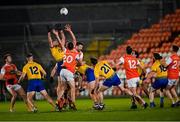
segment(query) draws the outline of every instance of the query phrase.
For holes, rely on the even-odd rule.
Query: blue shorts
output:
[[[166,87],[168,84],[168,79],[166,78],[157,78],[153,84],[152,85],[153,88],[155,89],[166,88]]]
[[[120,79],[119,78],[116,73],[115,73],[111,78],[107,79],[103,82],[103,85],[109,87],[115,86],[119,86],[121,83]]]
[[[45,88],[42,80],[38,79],[32,79],[34,80],[30,80],[28,81],[28,85],[27,92],[30,92],[35,91],[39,92],[43,90],[45,90]]]
[[[60,72],[62,69],[63,60],[59,62],[57,62],[57,72],[56,70],[58,77],[60,74]]]
[[[91,81],[95,81],[94,70],[90,68],[88,68],[85,73],[87,82],[90,83]]]

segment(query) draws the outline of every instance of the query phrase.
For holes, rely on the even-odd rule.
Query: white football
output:
[[[63,15],[67,15],[68,13],[68,9],[64,7],[60,9],[60,14]]]

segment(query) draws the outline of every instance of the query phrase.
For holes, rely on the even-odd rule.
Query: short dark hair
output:
[[[90,60],[93,65],[96,65],[98,61],[97,58],[93,57],[91,57]]]
[[[74,46],[74,44],[72,42],[68,42],[67,47],[69,50],[73,50]]]
[[[8,56],[12,56],[11,55],[10,53],[6,53],[3,57],[4,61],[6,60]]]
[[[58,30],[63,30],[62,27],[63,26],[59,23],[58,23],[54,25],[54,29],[60,31]]]
[[[77,42],[76,45],[76,46],[83,45],[81,46],[85,45],[81,42]]]
[[[161,57],[159,53],[154,53],[153,55],[155,59],[155,60],[159,60],[162,59],[162,55]]]
[[[31,53],[29,53],[25,56],[28,58],[34,55]]]
[[[132,52],[132,48],[129,46],[126,47],[126,52],[127,54],[131,54]]]
[[[137,59],[138,57],[139,59],[139,55],[138,51],[134,51]]]
[[[173,44],[172,49],[174,52],[178,52],[179,48],[178,46],[174,45]]]

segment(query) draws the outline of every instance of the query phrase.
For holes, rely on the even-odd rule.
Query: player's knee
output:
[[[14,98],[18,97],[17,96],[17,93],[13,93],[12,96]]]
[[[176,91],[175,90],[173,86],[170,90],[172,92]]]
[[[27,95],[27,99],[28,101],[32,101],[33,97],[32,95]]]

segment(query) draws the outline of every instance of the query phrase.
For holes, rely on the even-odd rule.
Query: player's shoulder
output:
[[[137,60],[137,58],[131,55],[126,54],[122,57],[126,60],[133,60],[131,59]]]
[[[26,69],[27,68],[29,64],[27,62],[23,67],[23,69]]]
[[[16,68],[16,65],[12,63],[11,66],[15,68]]]
[[[171,55],[171,58],[174,59],[180,59],[180,56],[179,58],[178,54],[175,54]]]
[[[1,68],[1,70],[4,70],[5,69],[7,65],[5,63]]]
[[[160,66],[160,62],[159,61],[155,61],[152,65],[151,67],[157,68],[158,66],[159,64]]]
[[[98,64],[103,65],[101,64],[108,63],[108,61],[106,60],[101,60],[103,61],[99,61]]]
[[[33,64],[37,66],[41,66],[41,64],[37,62],[33,62]]]

